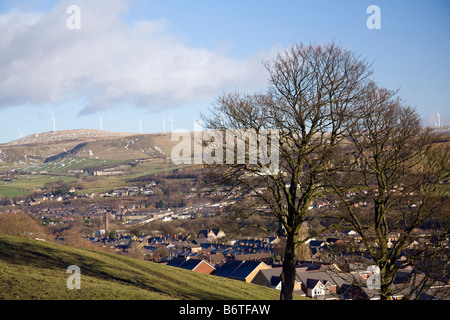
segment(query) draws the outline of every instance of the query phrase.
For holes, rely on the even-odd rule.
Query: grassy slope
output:
[[[61,179],[65,182],[72,182],[77,180],[74,174],[62,173],[62,169],[66,170],[84,168],[84,165],[88,166],[96,164],[115,163],[113,160],[103,160],[84,158],[63,158],[50,163],[28,168],[29,170],[38,171],[46,170],[52,173],[52,175],[25,175],[15,178],[15,180],[7,183],[0,181],[0,196],[10,197],[27,195],[33,193],[33,188],[43,188],[45,183],[57,181]],[[99,176],[91,181],[78,182],[77,185],[80,185],[84,188],[77,193],[81,195],[88,193],[109,191],[112,189],[124,187],[130,185],[130,180],[163,171],[170,170],[181,167],[170,163],[163,163],[163,160],[157,160],[153,162],[143,164],[135,168],[133,168],[121,175],[107,176]],[[60,166],[66,162],[66,166]]]
[[[11,299],[18,300],[41,299],[51,300],[70,299],[86,300],[105,299],[109,300],[144,299],[156,300],[161,299],[187,299],[191,300],[202,299],[254,299],[277,300],[280,293],[276,290],[242,282],[181,269],[117,255],[74,248],[36,240],[0,235],[0,300]],[[81,289],[68,290],[66,283],[69,276],[66,272],[68,265],[78,265],[81,270]]]
[[[24,175],[12,182],[5,183],[0,181],[0,196],[10,197],[27,195],[33,193],[33,188],[44,188],[45,183],[52,182],[59,180],[63,180],[65,182],[71,182],[77,179],[74,177],[60,176],[40,175]]]
[[[46,175],[30,176],[26,180],[15,177],[14,181],[5,183],[0,180],[0,197],[10,197],[27,195],[33,193],[33,188],[44,187],[45,183],[53,181],[60,178],[66,181],[76,181],[75,174],[68,174],[67,170],[83,169],[100,165],[108,165],[112,168],[121,163],[136,159],[144,159],[153,160],[126,171],[123,175],[98,177],[95,182],[82,182],[83,192],[79,193],[101,192],[129,185],[127,180],[179,167],[169,162],[164,162],[164,158],[170,155],[172,147],[178,142],[172,142],[170,134],[140,134],[106,132],[95,130],[65,130],[67,131],[48,132],[29,136],[22,139],[15,144],[0,144],[0,174],[15,168],[20,168],[24,170],[37,172],[46,171],[53,175]],[[74,154],[70,154],[66,157],[47,163],[43,163],[44,159],[72,149],[80,143],[87,144]]]

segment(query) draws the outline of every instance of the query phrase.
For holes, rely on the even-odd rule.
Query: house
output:
[[[212,274],[216,269],[210,264],[206,261],[202,259],[191,259],[188,257],[185,262],[180,265],[179,267],[185,269],[191,270],[197,272],[208,274]]]
[[[322,271],[312,271],[310,272],[297,272],[297,276],[301,282],[301,287],[308,297],[318,300],[322,300],[337,299],[336,293],[338,289],[338,286],[336,282],[328,272]]]
[[[192,244],[188,246],[188,250],[189,248],[190,252],[195,253],[200,252],[202,251],[202,247],[200,245]]]
[[[235,260],[244,260],[242,261],[249,260],[259,260],[257,261],[268,260],[266,261],[272,260],[272,258],[273,254],[269,252],[262,252],[258,253],[250,253],[236,254],[235,256]]]
[[[211,229],[207,230],[201,230],[196,237],[202,239],[203,238],[215,240],[216,239],[222,238],[226,236],[224,232],[222,230],[218,229]]]
[[[238,260],[229,260],[223,264],[220,268],[218,268],[215,274],[215,275],[228,278],[243,262],[244,261]]]
[[[310,251],[312,257],[316,257],[320,254],[319,251],[327,248],[326,243],[325,241],[312,239],[308,242]]]
[[[189,257],[183,258],[185,257],[175,257],[168,262],[167,265],[171,266],[185,269],[207,274],[212,274],[216,269],[210,264],[206,261],[202,259],[193,259]]]
[[[250,283],[259,271],[264,269],[268,269],[272,268],[263,262],[248,260],[241,263],[229,276],[229,278],[247,282]]]
[[[279,290],[281,290],[281,276],[282,268],[275,268],[271,269],[263,269],[258,272],[251,282],[252,283],[272,288]],[[306,293],[302,290],[301,286],[301,282],[300,278],[296,274],[296,278],[294,284],[294,293],[302,296],[306,296]]]
[[[296,267],[296,271],[298,272],[302,272],[309,271],[307,272],[314,271],[322,271],[328,267],[322,263],[318,262],[308,261],[304,261],[297,265]]]
[[[186,258],[182,257],[174,257],[176,258],[172,258],[167,264],[168,266],[179,267],[186,261]]]
[[[346,236],[351,238],[358,239],[359,239],[360,241],[361,237],[356,231],[352,230],[345,230],[347,231],[343,231],[344,236]]]
[[[330,299],[330,293],[335,293],[337,285],[327,280],[319,279],[308,278],[306,284],[306,288],[307,296],[311,297],[312,299],[319,300],[326,300]],[[333,298],[336,299],[335,295]]]
[[[209,243],[214,242],[213,239],[209,238],[196,238],[191,241],[193,242],[191,243],[200,245],[207,244],[211,244]]]
[[[370,298],[367,292],[361,286],[354,284],[343,284],[337,292],[341,300],[370,300]]]
[[[203,259],[209,262],[210,264],[215,266],[224,264],[226,261],[226,260],[225,256],[221,253],[216,253],[212,254],[209,254],[203,255]]]

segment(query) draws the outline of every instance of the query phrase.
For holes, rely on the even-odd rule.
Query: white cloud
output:
[[[168,33],[167,28],[170,24],[168,20],[124,22],[120,17],[127,9],[127,1],[118,0],[92,1],[76,1],[81,10],[81,30],[69,30],[66,26],[67,14],[66,9],[73,2],[62,2],[47,13],[33,14],[13,11],[0,15],[0,29],[2,33],[0,40],[0,107],[5,107],[24,104],[35,105],[60,104],[72,99],[87,102],[81,113],[90,113],[109,108],[121,103],[129,103],[134,106],[155,108],[172,107],[213,98],[224,90],[230,89],[249,90],[265,87],[267,75],[260,61],[273,53],[258,54],[245,60],[233,59],[222,53],[199,47],[188,47],[179,39]]]

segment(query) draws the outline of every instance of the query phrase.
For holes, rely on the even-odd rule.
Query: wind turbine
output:
[[[103,131],[103,120],[101,116],[99,116],[100,126],[100,130]]]
[[[171,118],[168,120],[171,125],[171,133],[173,133],[173,119],[171,114]]]
[[[56,130],[55,121],[56,120],[53,112],[52,114],[52,119],[51,117],[50,121],[53,121],[53,132],[57,131]]]
[[[23,136],[21,131],[20,128],[18,128],[19,132],[19,138],[20,140]]]
[[[164,115],[163,118],[162,122],[163,128],[163,133],[166,133],[165,120]]]
[[[438,108],[437,117],[437,126],[440,127],[440,115],[439,110]]]
[[[194,122],[194,131],[195,131],[199,132],[203,130],[202,127],[203,129],[203,122],[200,120],[195,119]]]
[[[138,119],[140,131],[141,135],[143,133],[142,126],[142,120]]]

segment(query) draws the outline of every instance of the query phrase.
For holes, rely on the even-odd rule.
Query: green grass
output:
[[[279,291],[273,289],[215,276],[203,274],[191,271],[118,255],[81,249],[30,239],[8,236],[0,236],[0,300],[65,300],[69,299],[82,300],[132,300],[144,299],[148,300],[175,299],[201,300],[228,299],[277,300],[279,296]],[[67,280],[70,275],[65,272],[70,265],[78,265],[81,270],[81,289],[67,289]]]
[[[58,180],[62,180],[65,182],[69,182],[77,180],[75,177],[62,176],[40,175],[19,175],[21,176],[16,176],[12,182],[0,182],[0,195],[6,197],[10,197],[21,196],[31,194],[34,192],[33,189],[38,188],[43,188],[45,184],[49,182],[53,182]]]
[[[122,188],[122,187],[131,186],[135,184],[134,180],[143,177],[147,177],[155,173],[168,171],[182,167],[169,163],[164,163],[161,161],[159,162],[145,163],[129,170],[120,175],[104,176],[98,176],[92,181],[83,181],[80,185],[82,186],[82,190],[76,192],[80,195],[88,193],[95,193],[109,191],[113,189]]]
[[[35,188],[43,188],[45,183],[57,181],[61,179],[65,182],[72,182],[77,180],[74,173],[67,173],[68,170],[85,169],[97,165],[110,165],[113,167],[124,162],[122,161],[105,160],[79,157],[72,157],[70,158],[59,159],[49,163],[36,165],[24,168],[23,170],[39,172],[44,171],[50,172],[49,174],[35,175],[28,174],[24,175],[16,175],[13,182],[6,182],[0,181],[0,196],[11,198],[18,196],[23,196],[31,194]],[[150,175],[158,172],[162,172],[181,167],[170,163],[164,163],[162,159],[151,162],[142,164],[133,168],[130,168],[121,175],[95,177],[92,181],[87,180],[79,183],[82,188],[77,195],[82,195],[88,193],[95,193],[109,191],[113,189],[132,185],[131,180]]]

